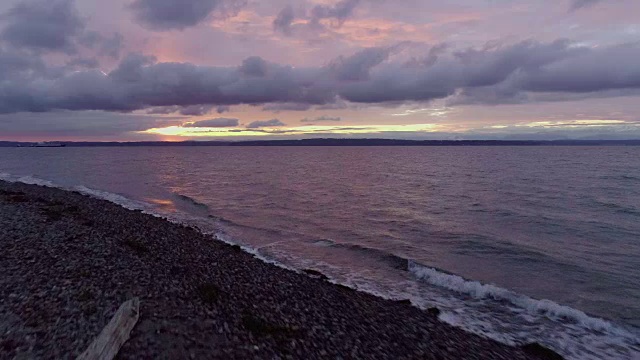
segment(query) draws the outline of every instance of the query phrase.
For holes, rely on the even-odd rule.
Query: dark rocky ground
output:
[[[329,283],[322,279],[286,270],[264,263],[235,247],[215,241],[191,228],[173,224],[159,218],[122,208],[112,203],[56,189],[0,181],[0,358],[74,358],[83,351],[107,323],[122,302],[136,296],[141,298],[140,320],[118,356],[123,359],[154,358],[297,358],[301,359],[330,358],[510,359],[537,359],[537,355],[465,332],[437,320],[435,312],[422,311],[404,302],[386,300]]]

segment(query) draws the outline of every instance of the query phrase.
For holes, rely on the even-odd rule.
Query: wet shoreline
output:
[[[390,301],[327,282],[320,276],[310,276],[267,264],[234,246],[216,241],[192,228],[175,224],[154,216],[126,209],[110,202],[59,189],[0,181],[0,264],[3,269],[0,310],[0,358],[23,356],[42,358],[67,358],[79,355],[107,323],[121,303],[133,297],[141,298],[140,320],[118,358],[278,358],[325,358],[532,359],[539,358],[522,350],[471,334],[439,321],[435,311],[422,311],[403,301]]]

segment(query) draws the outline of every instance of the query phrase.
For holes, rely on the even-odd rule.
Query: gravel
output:
[[[0,181],[0,359],[23,358],[75,358],[90,344],[124,301],[137,296],[141,299],[140,320],[118,355],[121,359],[156,358],[287,359],[350,358],[491,359],[536,359],[520,348],[508,346],[464,331],[439,321],[435,311],[423,311],[403,301],[386,300],[328,282],[320,277],[283,269],[260,261],[238,247],[225,244],[192,228],[171,223],[163,219],[123,208],[113,203],[58,189]]]

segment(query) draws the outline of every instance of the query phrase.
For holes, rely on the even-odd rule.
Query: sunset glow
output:
[[[493,1],[451,0],[436,2],[409,0],[400,5],[390,1],[340,0],[269,1],[211,0],[126,0],[103,1],[87,0],[11,0],[0,3],[0,140],[130,141],[257,137],[262,139],[332,136],[462,139],[617,139],[640,138],[640,84],[638,35],[640,2],[632,0]],[[199,126],[189,123],[227,121],[227,125]]]

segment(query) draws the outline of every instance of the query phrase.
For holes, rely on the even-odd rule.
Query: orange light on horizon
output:
[[[141,134],[152,134],[170,137],[226,137],[249,136],[290,135],[334,134],[359,134],[393,132],[427,132],[444,131],[444,126],[437,124],[408,124],[406,125],[355,125],[333,126],[311,125],[295,127],[268,127],[256,129],[244,128],[216,128],[192,127],[171,126],[163,128],[154,128],[139,132]]]

